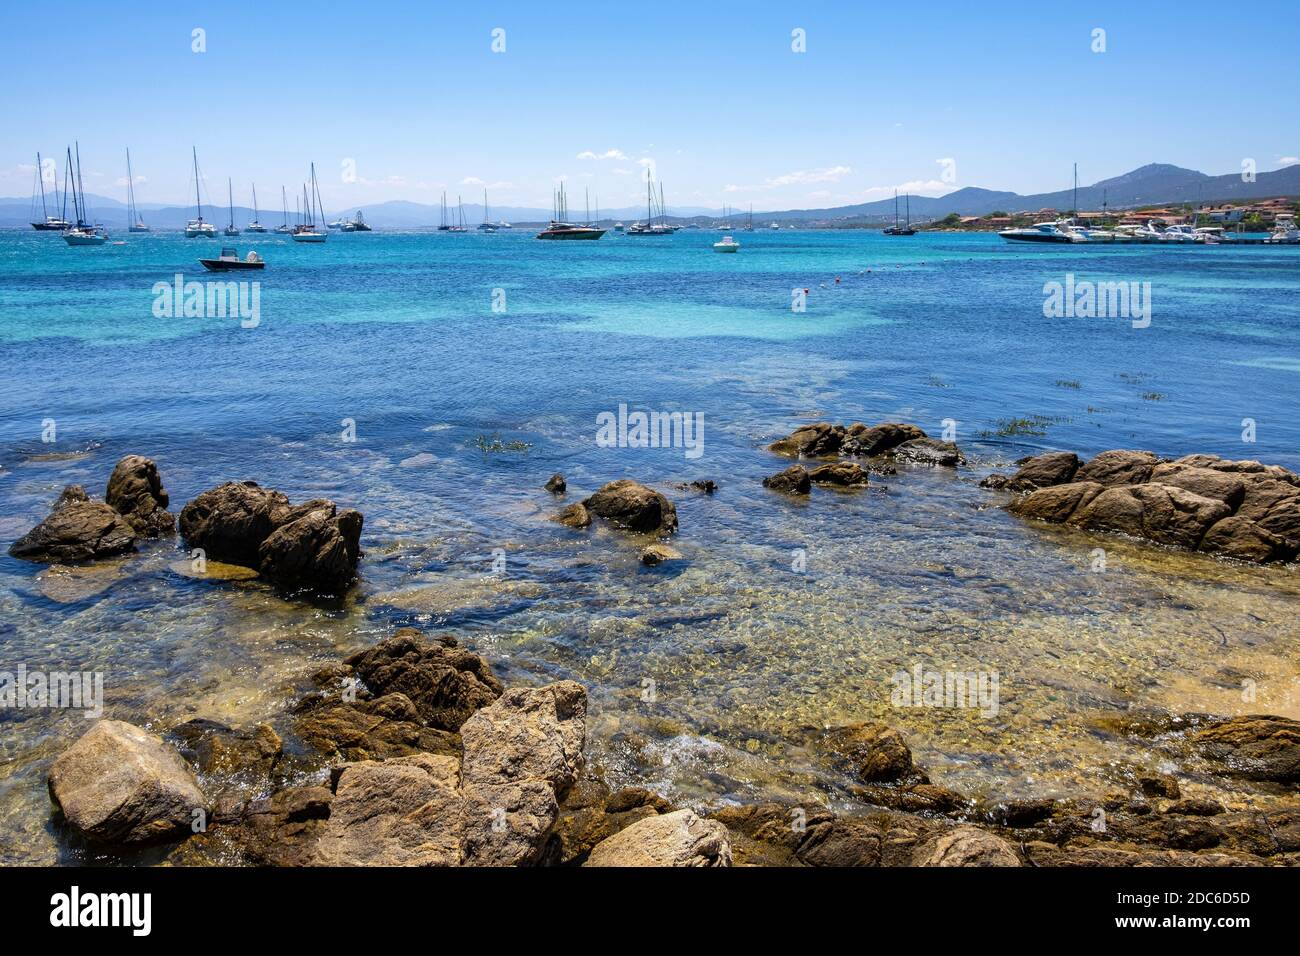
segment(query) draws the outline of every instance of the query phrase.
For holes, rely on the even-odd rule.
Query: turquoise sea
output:
[[[1294,569],[1248,569],[1106,539],[1108,571],[1089,571],[1097,537],[1024,525],[978,479],[1037,449],[1145,448],[1171,456],[1203,451],[1300,468],[1300,248],[1015,247],[992,235],[766,230],[738,234],[740,254],[713,254],[714,232],[545,244],[523,229],[489,235],[375,231],[302,246],[276,235],[233,240],[267,260],[260,282],[260,321],[154,316],[155,283],[207,279],[196,261],[223,244],[166,234],[117,236],[103,248],[69,248],[55,235],[0,231],[0,542],[6,546],[42,518],[65,483],[100,494],[116,459],[130,452],[156,459],[176,511],[204,488],[248,477],[300,499],[325,495],[365,513],[361,583],[341,606],[284,600],[259,585],[188,577],[177,541],[151,542],[132,558],[81,569],[49,569],[0,556],[0,666],[104,671],[107,714],[162,730],[193,716],[277,724],[312,668],[407,624],[455,632],[515,683],[575,677],[592,690],[589,761],[614,782],[651,786],[686,804],[778,798],[851,805],[845,785],[806,745],[817,727],[862,719],[897,725],[935,782],[979,796],[1108,793],[1167,758],[1096,730],[1101,715],[1129,708],[1300,714],[1295,695],[1300,590]],[[801,504],[765,492],[759,480],[786,465],[764,446],[804,421],[912,421],[936,436],[950,419],[971,466],[958,472],[905,471],[852,495],[819,491]],[[43,776],[51,760],[87,723],[78,713],[0,713],[0,862],[81,858],[51,823]],[[634,477],[662,488],[679,506],[681,563],[643,569],[632,542],[603,528],[575,533],[548,520],[561,505],[540,487],[555,470],[565,473],[573,501],[613,478]],[[915,666],[999,671],[1001,713],[891,708],[889,675]],[[620,407],[703,414],[704,451],[597,447],[597,416]],[[1044,318],[1044,283],[1087,280],[1150,283],[1150,327],[1119,318]],[[1185,767],[1192,788],[1228,800],[1256,795]],[[1230,674],[1256,678],[1260,699],[1247,708]],[[699,477],[719,483],[712,497],[673,487]],[[792,289],[807,290],[806,312],[791,311]]]

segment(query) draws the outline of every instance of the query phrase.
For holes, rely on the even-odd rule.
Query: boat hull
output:
[[[298,233],[291,236],[294,241],[306,243],[324,243],[328,237],[328,233]]]
[[[250,270],[259,270],[264,268],[265,263],[261,261],[251,262],[239,260],[201,259],[199,261],[207,270],[216,272]]]
[[[1046,234],[1014,234],[999,233],[1004,240],[1016,242],[1051,243],[1061,244],[1062,243],[1070,243],[1074,241],[1067,236]]]
[[[38,231],[62,231],[70,227],[71,223],[47,222],[31,222],[32,228]]]
[[[97,235],[79,235],[65,234],[63,238],[68,245],[73,246],[94,246],[103,245],[107,240],[107,236]]]
[[[577,228],[568,230],[545,230],[537,234],[536,238],[544,240],[574,241],[591,240],[599,240],[604,234],[606,230]]]

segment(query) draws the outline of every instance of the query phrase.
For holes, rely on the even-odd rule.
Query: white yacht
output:
[[[1282,214],[1277,217],[1274,230],[1270,237],[1265,241],[1271,244],[1300,244],[1300,232],[1293,216]]]
[[[715,252],[724,253],[735,253],[740,249],[740,245],[731,235],[726,235],[718,242],[713,244],[712,248]]]

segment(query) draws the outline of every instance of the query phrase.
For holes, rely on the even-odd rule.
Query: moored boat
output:
[[[65,242],[70,246],[96,246],[105,244],[109,238],[107,232],[102,226],[90,224],[89,213],[86,204],[79,157],[79,143],[76,148],[76,171],[72,182],[73,190],[74,212],[76,216],[76,224],[62,233]],[[67,165],[70,170],[73,164],[71,150],[67,158]]]
[[[320,220],[324,220],[323,209],[321,204],[318,184],[313,161],[311,165],[310,182],[310,190],[305,183],[302,210],[302,221],[296,226],[291,235],[294,241],[304,243],[324,243],[328,237],[328,229],[319,229],[316,225],[316,215],[320,214]]]
[[[216,229],[214,225],[205,221],[202,212],[200,188],[200,177],[198,169],[196,148],[192,147],[196,194],[196,217],[187,223],[184,234],[188,238],[211,238],[216,236]]]
[[[548,227],[536,234],[535,238],[545,240],[599,240],[606,231],[592,226],[567,222],[567,200],[562,183],[555,194],[553,216]]]
[[[39,190],[42,218],[31,222],[32,227],[38,231],[64,231],[73,225],[62,215],[53,215],[48,212],[44,184],[44,171],[42,159],[38,151],[36,169],[36,184],[33,189],[33,206],[34,206],[38,188]],[[56,208],[59,204],[57,169],[53,181],[55,192],[54,200]],[[66,206],[66,186],[63,204]],[[65,168],[65,179],[68,172]]]
[[[134,180],[128,147],[126,151],[128,171],[128,233],[147,233],[151,231],[149,226],[145,223],[139,213],[134,194]]]
[[[200,258],[199,262],[210,271],[260,270],[264,268],[265,263],[256,251],[250,251],[245,259],[240,259],[236,249],[232,247],[223,247],[218,258]]]
[[[726,235],[718,242],[713,244],[712,248],[715,252],[724,253],[734,253],[740,250],[740,243],[734,240],[732,236]]]

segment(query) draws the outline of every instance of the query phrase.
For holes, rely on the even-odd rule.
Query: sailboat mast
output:
[[[37,176],[40,187],[42,206],[42,214],[44,218],[48,220],[48,213],[46,207],[46,199],[43,186],[43,171],[41,161],[40,153],[37,151]]]
[[[195,180],[196,192],[196,201],[197,217],[200,222],[202,221],[202,214],[201,197],[199,187],[199,174],[197,164],[197,158],[196,147],[192,147]]]
[[[135,211],[135,207],[133,191],[133,176],[130,159],[129,148],[127,148],[126,153],[128,169],[128,217],[130,221],[128,225],[134,225],[137,218]]]
[[[288,226],[287,212],[287,192],[285,187],[282,183],[282,225],[286,227]]]
[[[1078,183],[1077,176],[1077,161],[1073,168],[1073,216],[1077,219],[1079,214],[1077,196]]]
[[[61,217],[66,225],[66,205],[68,193],[68,184],[71,168],[71,150],[68,148],[65,163],[65,171]],[[75,194],[74,196],[74,214],[75,212]]]
[[[230,217],[229,222],[229,226],[233,228],[234,224],[233,219],[233,190],[232,179],[228,176],[228,195],[229,213]]]
[[[81,225],[87,214],[85,207],[84,186],[80,164],[79,155],[79,142],[75,143],[76,155],[76,172],[74,180],[74,210],[77,210],[78,224]],[[80,197],[80,207],[76,203],[78,196]]]
[[[905,194],[906,225],[906,227],[910,229],[910,194]]]
[[[254,210],[254,222],[258,221],[259,217],[257,205],[257,200],[255,187],[255,183],[251,185],[252,190],[252,194]]]

